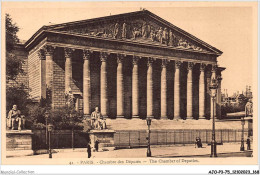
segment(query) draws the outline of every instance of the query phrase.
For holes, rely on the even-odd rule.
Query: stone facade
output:
[[[53,108],[66,106],[66,95],[70,90],[75,98],[76,110],[82,111],[86,115],[90,115],[96,106],[100,107],[103,115],[112,118],[141,118],[150,117],[168,119],[188,119],[211,118],[211,105],[208,87],[212,77],[217,78],[220,85],[222,68],[217,67],[217,58],[222,52],[162,19],[147,10],[107,17],[44,27],[25,43],[25,47],[29,52],[28,60],[29,72],[29,86],[32,90],[31,95],[36,98],[50,96]]]

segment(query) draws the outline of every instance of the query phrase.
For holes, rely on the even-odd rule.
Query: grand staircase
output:
[[[177,120],[162,120],[152,119],[151,128],[153,130],[162,130],[183,129],[192,129],[196,130],[203,129],[212,129],[212,120],[208,120],[204,119],[196,120],[188,119],[190,120],[181,120],[183,119]],[[146,120],[138,119],[127,119],[120,118],[116,119],[106,119],[108,129],[115,130],[145,130],[147,129],[147,125]],[[234,121],[222,120],[216,120],[216,124],[215,125],[216,129],[236,129],[240,130],[241,128],[241,121],[239,120]],[[248,126],[246,123],[245,128],[245,130]]]

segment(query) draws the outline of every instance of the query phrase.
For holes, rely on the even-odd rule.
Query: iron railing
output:
[[[188,144],[194,144],[196,137],[200,137],[203,144],[207,144],[211,142],[212,132],[211,130],[190,130],[186,129],[184,130],[151,130],[151,145],[170,145],[179,144],[183,145]],[[53,130],[52,135],[51,144],[53,149],[64,148],[86,148],[89,137],[87,133],[85,132],[74,130]],[[116,130],[114,137],[115,148],[126,148],[143,147],[147,146],[147,138],[148,134],[147,130]],[[236,142],[240,142],[241,138],[242,130],[222,129],[224,130],[216,130],[216,141],[219,143]],[[33,141],[33,150],[45,149],[47,148],[46,141],[45,130],[34,130]],[[244,130],[244,138],[245,138],[252,135],[252,130]]]
[[[202,143],[209,144],[211,141],[212,134],[212,130],[151,130],[151,145],[166,145],[183,144],[181,145],[190,144],[194,144],[195,142],[196,137],[200,137],[202,142]],[[147,130],[124,130],[126,131],[121,130],[116,132],[114,136],[115,146],[118,148],[129,147],[127,148],[138,147],[142,147],[147,146],[147,134],[148,134]],[[217,143],[221,143],[219,144],[230,142],[240,142],[241,138],[242,130],[222,129],[224,130],[216,130],[216,139]],[[248,130],[247,129],[244,133],[244,138],[247,138],[248,134]],[[252,131],[249,131],[249,136],[252,135]]]

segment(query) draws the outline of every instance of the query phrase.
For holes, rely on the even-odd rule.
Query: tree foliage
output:
[[[17,34],[18,30],[19,32],[19,28],[12,20],[12,19],[9,14],[6,14],[5,17],[6,23],[5,28],[6,26],[6,78],[7,82],[10,80],[15,80],[18,74],[24,74],[24,72],[22,68],[23,59],[20,58],[15,55],[15,45],[20,42],[19,41]]]
[[[11,108],[12,110],[12,106],[15,104],[17,105],[19,110],[21,110],[22,114],[27,116],[29,112],[28,105],[30,103],[31,103],[28,92],[23,89],[25,89],[24,85],[19,85],[21,86],[8,87],[6,90],[6,105],[7,113]]]
[[[23,71],[24,72],[22,68],[23,60],[16,56],[15,45],[20,42],[17,36],[17,33],[19,30],[18,26],[12,21],[12,19],[9,14],[6,14],[5,17],[6,23],[5,28],[6,26],[6,79],[7,83],[11,80],[16,80],[18,74],[23,74]],[[6,111],[8,114],[9,110],[11,110],[13,105],[15,104],[19,107],[18,108],[26,118],[26,120],[28,119],[29,111],[29,106],[32,102],[29,96],[29,93],[27,88],[22,84],[11,85],[7,84],[6,89]]]

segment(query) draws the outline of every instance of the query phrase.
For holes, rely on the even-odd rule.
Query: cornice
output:
[[[177,57],[164,56],[160,55],[134,52],[125,51],[121,50],[117,50],[101,48],[85,46],[70,44],[59,43],[51,42],[48,41],[44,44],[49,45],[56,47],[67,48],[83,50],[88,50],[92,52],[94,51],[96,52],[114,54],[120,54],[133,56],[143,58],[147,58],[162,59],[166,59],[170,61],[174,61],[189,62],[193,62],[194,64],[201,63],[208,65],[210,64],[212,65],[214,64],[215,66],[216,62],[214,61],[195,60],[185,58]]]

